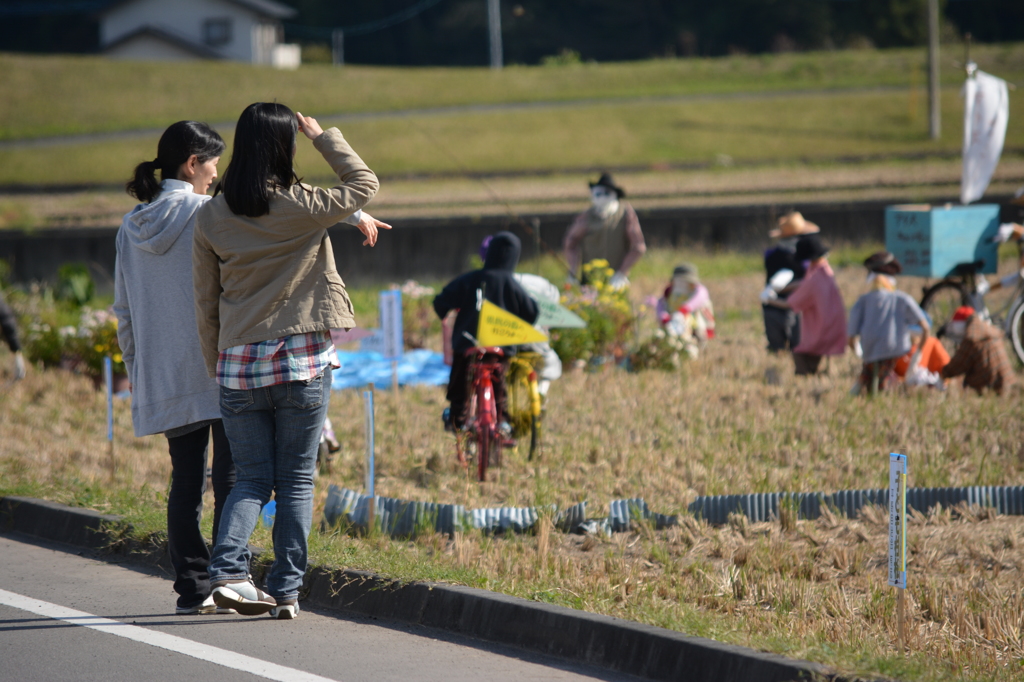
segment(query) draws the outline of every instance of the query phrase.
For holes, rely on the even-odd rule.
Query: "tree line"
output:
[[[505,63],[535,64],[557,55],[584,60],[615,61],[672,56],[701,56],[857,47],[891,47],[921,45],[927,41],[926,0],[620,0],[501,0],[501,19]],[[443,0],[409,20],[379,32],[345,38],[345,60],[358,63],[417,65],[479,65],[488,63],[486,0]],[[1024,39],[1024,0],[940,0],[947,35],[970,31],[978,41],[994,42]],[[357,26],[397,13],[415,4],[413,0],[377,0],[372,3],[337,2],[333,0],[293,0],[288,3],[300,10],[294,23],[309,26]]]
[[[925,0],[500,0],[505,63],[536,64],[560,54],[562,59],[614,61],[671,56],[703,56],[871,46],[886,47],[920,45],[926,41]],[[408,20],[371,33],[345,37],[345,61],[356,63],[406,65],[482,65],[488,63],[487,0],[439,0]],[[372,2],[339,2],[335,0],[279,0],[298,9],[298,15],[285,25],[285,39],[315,48],[306,52],[328,58],[331,28],[362,26],[403,12],[418,5],[417,0],[376,0]],[[99,49],[96,13],[6,16],[0,24],[0,51],[47,52],[94,52]],[[970,31],[978,41],[994,42],[1024,39],[1024,0],[940,0],[947,35]],[[89,4],[68,0],[45,3],[51,7],[61,2],[76,6]],[[15,2],[0,0],[0,6]]]

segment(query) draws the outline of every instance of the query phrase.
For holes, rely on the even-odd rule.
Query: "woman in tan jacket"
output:
[[[327,228],[352,217],[374,197],[378,180],[335,127],[324,132],[313,118],[305,117],[280,104],[256,103],[245,109],[237,124],[232,158],[222,183],[223,193],[206,203],[198,213],[194,232],[193,265],[197,324],[207,372],[219,382],[222,420],[235,458],[237,480],[224,510],[209,570],[215,603],[249,616],[269,612],[273,618],[295,618],[298,613],[297,596],[305,573],[312,516],[314,467],[320,434],[329,403],[332,367],[339,366],[328,330],[355,326],[351,303],[335,264]],[[272,492],[278,504],[273,531],[275,559],[267,578],[268,594],[255,587],[248,573],[248,540]],[[306,186],[295,175],[292,164],[299,129],[309,138],[340,178],[340,184],[328,190]],[[378,228],[391,229],[363,212],[357,224],[368,246],[375,245]]]

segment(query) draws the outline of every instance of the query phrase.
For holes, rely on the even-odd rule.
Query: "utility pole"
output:
[[[503,53],[501,31],[500,0],[487,0],[490,54],[490,65],[492,69],[499,70],[503,68]]]
[[[928,0],[928,23],[929,45],[928,49],[929,71],[929,131],[931,140],[939,139],[941,135],[941,119],[939,81],[939,11],[938,0]]]
[[[332,62],[334,66],[344,66],[344,31],[339,28],[335,28],[332,32]]]

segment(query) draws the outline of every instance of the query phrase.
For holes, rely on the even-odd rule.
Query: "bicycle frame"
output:
[[[1018,277],[1012,295],[996,311],[990,311],[987,306],[984,293],[978,291],[978,272],[981,262],[959,264],[952,273],[935,284],[925,288],[921,304],[926,310],[931,311],[931,297],[944,288],[951,288],[959,291],[960,305],[967,304],[974,308],[981,318],[1003,329],[1015,355],[1024,364],[1024,279]],[[944,335],[947,319],[933,319],[934,331],[939,339]],[[1019,258],[1018,265],[1024,269],[1024,242],[1018,241]],[[944,313],[948,315],[953,311],[947,308]]]
[[[486,480],[486,470],[492,459],[496,465],[500,459],[499,414],[494,388],[503,368],[504,351],[497,347],[475,347],[466,352],[470,359],[471,389],[468,396],[466,422],[463,431],[473,434],[477,442],[478,477],[480,481]],[[463,453],[460,434],[457,434],[456,441],[458,458],[463,467],[468,464]]]

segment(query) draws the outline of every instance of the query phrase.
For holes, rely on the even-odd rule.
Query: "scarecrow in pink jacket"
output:
[[[827,258],[828,250],[816,233],[802,236],[796,246],[796,258],[800,261],[809,261],[805,276],[797,289],[790,294],[784,304],[801,314],[801,341],[793,350],[796,375],[809,375],[817,373],[823,356],[843,355],[847,341],[846,330],[847,324],[845,306]]]

